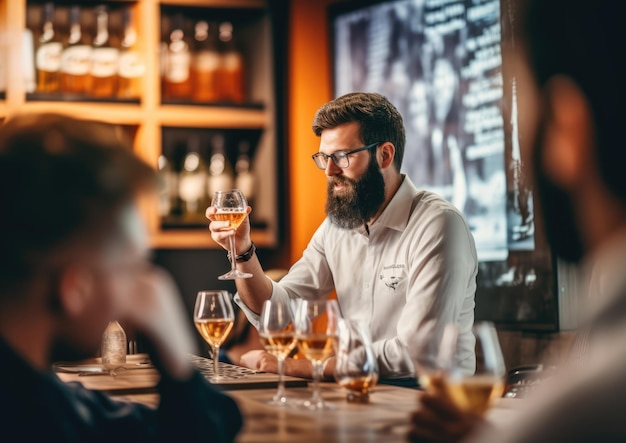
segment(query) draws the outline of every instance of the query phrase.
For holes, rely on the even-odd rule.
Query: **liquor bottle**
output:
[[[72,6],[70,10],[70,27],[69,36],[66,48],[62,51],[60,68],[61,74],[61,90],[68,93],[85,94],[89,89],[89,75],[91,60],[91,46],[89,43],[87,34],[81,30],[80,13],[80,8],[77,6]]]
[[[96,15],[96,34],[93,40],[92,50],[90,75],[91,79],[91,94],[95,97],[114,97],[116,90],[116,76],[118,67],[119,53],[118,48],[113,45],[112,38],[109,32],[109,18],[108,11],[106,6],[98,6],[95,11]]]
[[[38,44],[35,55],[35,65],[37,73],[37,91],[45,93],[58,92],[60,87],[59,74],[61,62],[61,56],[63,47],[59,35],[55,32],[54,25],[54,3],[48,2],[43,5],[43,26],[37,41]]]
[[[123,32],[120,51],[118,69],[118,75],[117,96],[122,99],[138,99],[140,95],[141,78],[143,77],[145,70],[145,65],[140,52],[136,50],[137,34],[133,20],[133,13],[131,7],[127,7],[123,12],[122,20]]]
[[[207,185],[207,195],[211,198],[216,191],[226,191],[233,188],[234,179],[233,168],[226,154],[225,147],[225,139],[223,133],[216,133],[212,138],[211,143],[212,151],[209,166],[209,177]]]
[[[185,21],[183,15],[179,13],[174,16],[172,20],[172,26],[168,42],[165,71],[164,80],[163,97],[166,99],[178,99],[187,100],[191,98],[191,79],[190,75],[191,53],[184,28]]]
[[[221,94],[221,99],[226,101],[243,102],[245,98],[244,85],[244,68],[243,57],[241,53],[238,49],[233,34],[233,26],[231,22],[224,22],[219,25],[219,34],[221,62],[219,81],[219,87]]]
[[[178,196],[177,174],[168,158],[164,155],[160,155],[158,159],[158,203],[159,215],[162,217],[166,217],[172,214],[174,210]]]
[[[217,24],[201,20],[196,23],[194,35],[194,48],[192,62],[192,100],[199,102],[213,102],[219,99],[217,79],[220,66],[220,56],[217,47]]]
[[[241,140],[238,145],[238,156],[235,165],[236,176],[235,185],[236,188],[241,190],[248,201],[249,205],[253,204],[256,182],[256,178],[251,168],[251,160],[249,156],[250,143],[246,140]]]
[[[184,159],[182,169],[179,178],[178,193],[183,205],[182,217],[188,221],[199,221],[204,219],[204,214],[206,207],[206,198],[207,168],[199,150],[199,141],[197,136],[192,136],[189,142],[188,151]]]
[[[102,364],[104,368],[113,371],[121,367],[126,363],[127,347],[126,333],[118,321],[110,321],[103,334],[101,353]]]

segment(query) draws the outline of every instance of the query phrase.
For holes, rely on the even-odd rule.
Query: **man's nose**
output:
[[[328,176],[333,176],[342,173],[342,168],[341,168],[335,164],[334,160],[332,158],[328,158],[327,165],[326,164],[325,174]]]

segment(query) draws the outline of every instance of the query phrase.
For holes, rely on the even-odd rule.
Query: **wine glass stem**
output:
[[[219,358],[219,345],[214,345],[213,350],[213,361],[214,377],[215,379],[219,378],[218,366]]]
[[[323,400],[321,396],[320,389],[320,382],[322,374],[323,368],[322,362],[318,360],[313,360],[313,392],[311,402],[315,405],[319,405],[323,403]]]
[[[277,391],[275,397],[276,401],[285,402],[286,400],[284,381],[284,365],[285,357],[277,357],[278,365],[278,384]]]
[[[232,271],[236,271],[236,256],[235,241],[234,236],[235,238],[235,231],[233,231],[233,236],[232,234],[229,238],[231,254],[231,267]]]

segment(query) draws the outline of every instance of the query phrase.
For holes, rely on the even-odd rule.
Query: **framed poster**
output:
[[[513,0],[388,0],[384,1],[353,1],[334,4],[328,8],[331,39],[333,91],[336,97],[352,91],[378,92],[389,98],[403,115],[407,136],[402,172],[409,176],[416,186],[439,193],[462,211],[475,238],[480,265],[476,303],[476,319],[491,320],[517,329],[558,330],[558,313],[553,259],[539,226],[532,190],[526,179],[526,165],[520,154],[517,126],[516,85],[511,66],[504,56],[507,45],[514,45],[512,28],[517,12]]]

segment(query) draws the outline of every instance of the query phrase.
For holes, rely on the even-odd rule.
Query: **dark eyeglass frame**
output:
[[[329,158],[332,159],[336,166],[343,169],[349,167],[349,155],[359,152],[372,149],[378,146],[384,142],[379,141],[359,148],[348,151],[337,151],[329,155],[321,152],[312,155],[312,158],[319,169],[325,170],[327,167]],[[339,163],[345,162],[345,166],[343,166]]]

